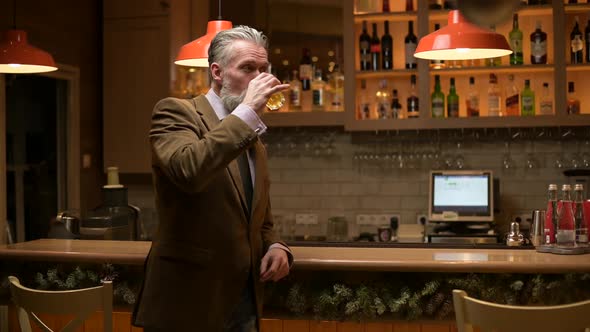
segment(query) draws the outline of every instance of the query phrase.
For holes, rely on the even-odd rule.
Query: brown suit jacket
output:
[[[144,281],[134,313],[134,324],[169,331],[221,331],[225,320],[237,303],[251,273],[256,295],[258,318],[261,314],[263,285],[259,280],[261,258],[271,244],[280,241],[273,228],[269,199],[269,180],[265,148],[258,139],[258,135],[242,120],[230,114],[221,123],[204,95],[190,100],[167,98],[159,102],[154,109],[150,134],[153,176],[159,220],[159,225],[147,259]],[[255,179],[252,212],[248,211],[236,157],[250,147],[255,149]]]

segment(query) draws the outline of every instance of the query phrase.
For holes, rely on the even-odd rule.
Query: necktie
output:
[[[239,155],[237,159],[241,178],[245,194],[248,211],[251,211],[251,208],[253,196],[253,187],[249,164],[246,150],[244,152]]]

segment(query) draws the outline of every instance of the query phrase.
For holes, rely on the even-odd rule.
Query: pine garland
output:
[[[299,282],[287,287],[289,295],[284,303],[277,302],[270,298],[265,299],[266,308],[271,307],[276,311],[286,307],[291,316],[306,317],[309,313],[307,303],[314,303],[311,310],[316,319],[349,320],[400,319],[449,319],[453,315],[452,289],[463,289],[471,296],[498,303],[520,305],[542,305],[572,303],[590,298],[590,274],[536,275],[504,274],[397,274],[397,277],[373,282],[346,283],[340,282],[332,283],[328,280],[314,280],[308,283]],[[270,292],[276,295],[277,289]]]

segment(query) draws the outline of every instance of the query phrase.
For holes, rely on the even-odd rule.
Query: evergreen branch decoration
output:
[[[338,280],[332,283],[328,280],[314,280],[307,283],[298,282],[287,287],[289,295],[285,303],[281,303],[270,298],[265,299],[266,308],[272,307],[276,311],[286,307],[291,317],[308,317],[310,312],[302,309],[307,307],[304,303],[314,303],[311,311],[316,319],[347,320],[402,319],[451,319],[453,312],[452,289],[462,289],[468,292],[471,296],[496,303],[522,305],[552,305],[570,303],[590,299],[590,274],[553,274],[549,275],[531,274],[458,274],[400,273],[398,274],[385,274],[385,277],[373,282],[363,280],[357,283]]]

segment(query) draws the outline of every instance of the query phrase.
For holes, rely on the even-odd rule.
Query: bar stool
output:
[[[85,320],[92,314],[98,310],[102,310],[103,314],[104,328],[104,332],[112,332],[113,289],[112,291],[112,281],[103,281],[102,286],[74,290],[56,291],[47,291],[31,289],[21,285],[19,279],[13,276],[9,276],[10,288],[12,299],[17,309],[19,323],[22,332],[32,332],[31,320],[43,331],[48,332],[54,332],[36,315],[41,313],[48,314],[73,314],[74,317],[60,332],[71,332],[75,331],[82,326]]]
[[[464,290],[453,290],[453,298],[457,327],[459,332],[472,332],[475,325],[482,331],[513,332],[531,331],[540,332],[576,332],[589,331],[590,323],[590,300],[569,304],[553,306],[518,306],[497,304],[476,299],[468,296]]]

